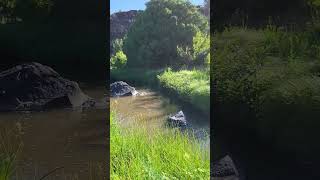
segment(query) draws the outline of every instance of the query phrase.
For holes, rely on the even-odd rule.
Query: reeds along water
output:
[[[9,180],[14,173],[15,173],[16,166],[16,162],[19,155],[23,148],[23,144],[21,138],[21,134],[22,136],[23,132],[21,128],[21,124],[17,123],[15,125],[7,126],[0,126],[0,179],[7,180]]]

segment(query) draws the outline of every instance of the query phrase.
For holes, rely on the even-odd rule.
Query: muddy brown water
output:
[[[13,179],[39,179],[51,171],[55,171],[44,179],[61,179],[65,180],[82,179],[88,180],[93,179],[106,179],[106,163],[107,155],[106,150],[107,146],[106,131],[107,129],[106,124],[108,116],[107,111],[107,106],[106,108],[81,110],[82,109],[53,109],[41,112],[22,112],[0,113],[0,127],[9,127],[7,128],[18,127],[22,142],[24,144],[18,157],[16,165],[16,171],[13,176]],[[97,87],[81,87],[84,92],[90,96],[97,99],[104,98],[106,91],[106,87],[101,86]]]
[[[137,123],[151,128],[166,128],[165,124],[169,115],[173,115],[182,109],[186,117],[189,126],[188,130],[197,136],[201,141],[201,145],[205,148],[209,148],[210,140],[209,133],[210,135],[210,117],[201,113],[193,108],[187,105],[183,105],[183,103],[178,103],[175,101],[171,100],[159,92],[153,91],[149,89],[143,88],[135,88],[140,93],[136,96],[116,97],[110,99],[110,105],[111,111],[115,112],[118,120],[122,126],[129,126],[133,123],[135,124]],[[138,122],[135,120],[141,120]]]
[[[37,180],[44,176],[49,172],[53,172],[44,179],[60,179],[67,180],[82,179],[86,180],[107,179],[106,174],[107,150],[109,140],[106,138],[107,132],[108,109],[95,108],[83,110],[79,109],[53,109],[40,112],[20,112],[0,113],[0,127],[17,128],[21,137],[23,145],[16,164],[16,171],[13,176],[13,179],[23,179]],[[110,98],[111,110],[116,111],[119,120],[122,125],[130,125],[136,119],[143,119],[144,124],[151,127],[164,127],[168,115],[176,113],[180,110],[184,111],[192,132],[205,135],[201,137],[203,148],[209,148],[210,137],[208,137],[210,124],[210,118],[196,111],[192,107],[177,104],[159,93],[145,88],[136,88],[141,95],[116,98]],[[96,99],[106,98],[106,88],[103,86],[88,87],[90,86],[80,85],[81,89],[90,96]]]

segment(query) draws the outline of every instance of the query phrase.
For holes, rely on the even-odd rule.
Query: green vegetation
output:
[[[174,96],[186,103],[191,104],[195,108],[205,113],[210,113],[210,77],[209,70],[196,70],[198,69],[190,70],[184,70],[174,71],[169,68],[165,70],[148,70],[142,69],[125,68],[121,69],[111,69],[111,80],[123,80],[130,83],[134,84],[138,86],[148,86],[153,88],[162,90],[169,94]]]
[[[112,114],[110,118],[110,156],[111,162],[110,169],[111,179],[210,179],[210,168],[209,151],[205,149],[201,149],[199,143],[194,138],[173,129],[165,131],[162,129],[154,129],[150,132],[145,128],[137,128],[131,127],[127,129],[120,129],[119,125],[114,114]]]
[[[210,40],[208,20],[203,14],[201,14],[199,9],[186,0],[151,0],[146,4],[147,8],[140,14],[124,39],[116,39],[112,44],[115,55],[110,58],[111,74],[111,80],[123,80],[138,85],[150,86],[154,88],[160,88],[165,90],[171,94],[176,95],[182,100],[207,113],[210,111],[209,99],[210,95],[209,76],[210,54]],[[173,68],[168,71],[164,70],[168,68]]]
[[[116,68],[115,69],[126,67],[125,66],[127,62],[127,58],[125,54],[124,55],[123,51],[117,51],[117,53],[113,56],[111,57],[110,62],[110,69]]]
[[[140,13],[127,34],[124,38],[115,40],[112,45],[114,55],[110,59],[111,80],[121,80],[137,86],[145,86],[166,91],[170,95],[172,95],[206,113],[210,111],[210,87],[209,83],[210,47],[208,20],[205,16],[201,14],[199,9],[186,0],[151,0],[146,5],[146,10]],[[111,117],[110,143],[111,147],[111,179],[210,179],[210,164],[209,149],[201,149],[199,140],[178,130],[161,128],[150,130],[140,125],[122,129],[117,122],[113,113]]]
[[[218,96],[214,99],[220,101],[221,106],[231,104],[236,105],[240,109],[246,106],[254,113],[255,119],[234,119],[233,122],[241,125],[242,127],[253,128],[259,133],[264,140],[272,141],[277,146],[293,152],[297,152],[299,156],[306,155],[314,155],[317,151],[318,145],[314,143],[319,134],[320,123],[318,123],[318,118],[320,114],[320,105],[319,101],[320,89],[320,80],[319,76],[320,68],[320,45],[319,30],[314,22],[310,22],[303,30],[293,29],[290,30],[270,25],[265,28],[256,29],[244,28],[228,28],[220,33],[216,33],[213,38],[214,44],[213,60],[212,65],[213,80],[216,84],[217,92]]]
[[[192,41],[192,45],[190,48],[189,46],[185,47],[185,50],[183,47],[177,46],[177,51],[180,63],[181,62],[183,62],[183,66],[198,66],[207,65],[207,67],[210,63],[210,35],[199,31],[194,36]]]
[[[1,128],[0,133],[0,180],[10,180],[15,170],[15,163],[17,156],[21,150],[22,146],[21,140],[19,136],[19,132],[6,128]]]
[[[161,69],[157,70],[150,70],[135,68],[124,68],[120,69],[111,69],[110,71],[111,77],[111,81],[115,81],[122,80],[134,85],[139,86],[147,86],[155,88],[159,87],[159,82],[157,76],[164,72],[165,71]]]
[[[131,67],[160,68],[173,65],[178,66],[184,64],[178,57],[177,48],[178,46],[183,49],[189,48],[192,49],[193,37],[199,32],[206,33],[209,29],[207,20],[204,15],[200,14],[199,9],[186,0],[152,0],[146,3],[146,10],[138,16],[133,25],[130,29],[124,42],[124,51],[128,58],[128,66]]]
[[[162,74],[158,76],[161,86],[172,92],[178,94],[179,98],[189,103],[200,110],[206,113],[210,113],[210,76],[209,71],[205,71],[195,70],[191,71],[187,70],[182,70],[177,72],[173,72],[173,71],[169,69]]]

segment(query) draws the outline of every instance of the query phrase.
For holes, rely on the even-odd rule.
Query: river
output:
[[[195,135],[201,139],[201,145],[205,148],[209,148],[210,144],[210,117],[201,113],[193,108],[176,100],[173,100],[158,92],[145,88],[136,88],[140,95],[135,96],[117,97],[111,98],[110,102],[111,106],[111,110],[116,112],[118,118],[122,126],[130,126],[131,123],[137,123],[136,119],[140,119],[139,124],[152,128],[156,127],[159,128],[163,128],[169,115],[173,115],[179,111],[182,110],[185,116],[190,127],[189,131],[192,131]]]
[[[23,145],[21,151],[18,155],[16,166],[16,171],[13,176],[13,179],[39,179],[49,172],[55,171],[44,179],[73,179],[106,179],[106,168],[108,141],[106,137],[108,116],[107,109],[98,109],[94,108],[84,110],[82,109],[52,109],[40,112],[20,112],[0,113],[0,127],[9,129],[14,127],[18,129]],[[208,136],[210,127],[210,118],[195,110],[191,107],[171,100],[160,93],[144,88],[136,88],[141,95],[115,98],[110,99],[111,109],[117,113],[122,125],[128,125],[136,119],[143,119],[145,125],[152,127],[163,127],[169,114],[173,114],[182,109],[191,128],[189,130],[195,133],[200,139],[204,148],[209,148],[210,137]],[[80,84],[81,89],[90,96],[96,99],[105,98],[106,90],[105,86],[88,86],[84,84]]]
[[[31,179],[39,179],[49,172],[55,171],[44,179],[66,179],[64,180],[84,179],[88,180],[95,179],[106,179],[107,141],[106,136],[107,124],[106,124],[108,116],[107,108],[97,109],[94,108],[85,110],[77,109],[55,109],[39,112],[20,112],[0,113],[0,127],[10,129],[16,126],[19,131],[23,145],[21,151],[18,155],[16,166],[16,171],[13,176],[13,179]],[[96,99],[104,98],[106,94],[106,90],[105,86],[91,86],[84,84],[79,85],[85,93]]]

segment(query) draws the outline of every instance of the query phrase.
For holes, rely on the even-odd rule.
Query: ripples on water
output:
[[[210,118],[198,112],[191,108],[184,106],[180,106],[174,103],[167,98],[156,92],[146,89],[138,89],[139,95],[135,96],[117,97],[111,99],[111,110],[115,111],[122,126],[128,126],[132,125],[132,123],[145,126],[152,128],[159,127],[163,127],[169,115],[173,115],[179,111],[179,110],[183,110],[188,122],[191,127],[190,131],[192,131],[195,136],[202,139],[201,143],[204,148],[209,148],[210,140],[209,136],[210,122]],[[139,122],[136,121],[139,120]]]
[[[106,120],[108,116],[106,109],[89,109],[85,110],[63,109],[54,109],[42,112],[22,112],[0,113],[0,127],[5,128],[10,128],[15,127],[19,130],[23,145],[22,151],[19,155],[17,164],[16,173],[13,179],[38,179],[48,172],[57,169],[45,179],[106,179],[105,167],[107,156],[106,150],[107,146],[106,131]],[[84,92],[90,96],[99,99],[103,98],[105,91],[105,87],[96,87],[92,88],[85,88]]]
[[[41,112],[22,112],[0,113],[0,128],[11,128],[15,127],[19,132],[22,142],[24,145],[17,161],[16,172],[13,179],[38,179],[50,171],[55,171],[45,179],[83,179],[87,180],[94,179],[106,179],[106,169],[105,165],[107,160],[107,144],[106,133],[107,129],[106,124],[108,117],[107,108],[80,110],[82,109],[53,109]],[[121,125],[126,126],[133,122],[137,124],[136,119],[140,119],[140,122],[149,127],[162,127],[168,116],[177,112],[182,109],[192,127],[192,131],[202,134],[209,133],[209,118],[191,109],[179,106],[173,103],[168,99],[155,92],[144,89],[138,89],[140,96],[131,97],[111,98],[111,108],[117,112],[118,119],[121,119]],[[105,87],[83,88],[85,93],[96,99],[100,99],[105,98]],[[209,148],[209,137],[202,141],[203,148]]]

